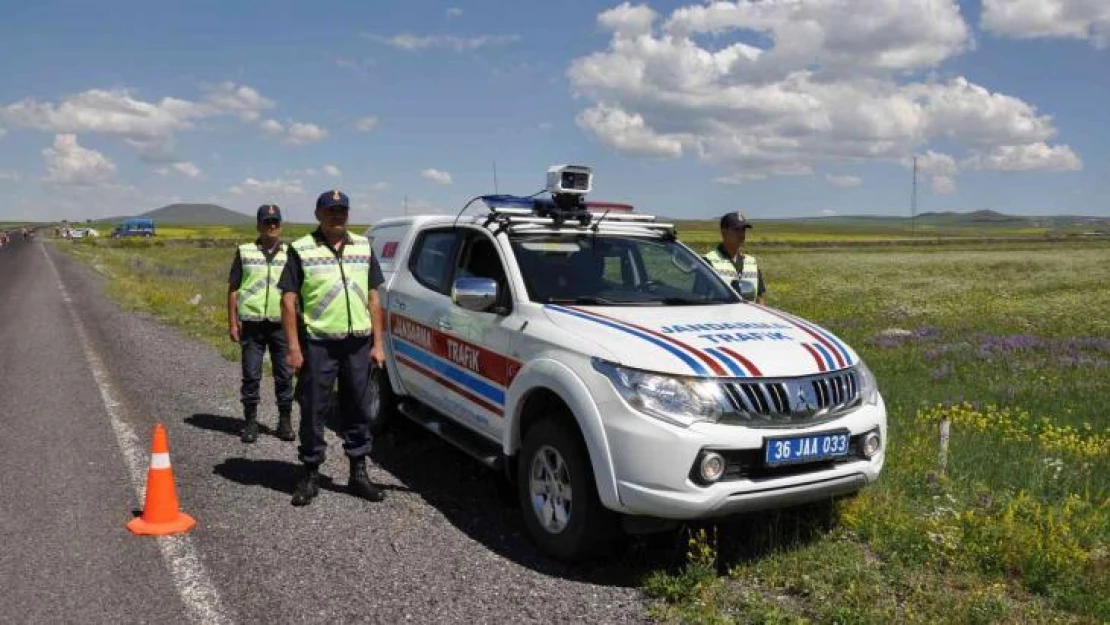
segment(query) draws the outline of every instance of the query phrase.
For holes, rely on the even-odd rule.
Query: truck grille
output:
[[[791,379],[760,381],[744,381],[734,380],[723,382],[722,386],[734,409],[733,414],[726,420],[754,427],[779,427],[795,425],[806,425],[826,420],[858,403],[860,396],[857,375],[854,368],[837,372]]]

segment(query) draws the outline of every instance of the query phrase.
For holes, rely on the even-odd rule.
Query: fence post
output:
[[[946,474],[948,455],[948,450],[950,434],[950,420],[946,415],[941,417],[939,428],[940,432],[939,445],[938,470],[938,475],[942,477]]]

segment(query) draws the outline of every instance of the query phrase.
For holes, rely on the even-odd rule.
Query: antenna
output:
[[[917,201],[917,174],[918,170],[917,161],[917,156],[913,156],[913,176],[911,202],[911,236],[916,237],[916,223]]]
[[[408,214],[407,201],[407,195],[405,195],[403,201],[403,209],[404,213],[407,217]]]
[[[496,159],[492,163],[495,194],[499,194],[498,183],[496,163]]]

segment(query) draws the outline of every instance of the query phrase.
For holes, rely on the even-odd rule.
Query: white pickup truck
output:
[[[888,417],[874,377],[854,350],[823,327],[782,311],[748,302],[677,238],[673,226],[630,211],[624,205],[592,205],[582,199],[584,184],[549,185],[553,198],[483,196],[490,212],[479,216],[411,216],[381,221],[368,232],[386,280],[381,289],[387,320],[386,362],[376,420],[400,411],[514,482],[528,533],[541,550],[557,559],[576,560],[598,554],[621,529],[663,528],[675,522],[799,504],[853,493],[878,478],[884,462]]]

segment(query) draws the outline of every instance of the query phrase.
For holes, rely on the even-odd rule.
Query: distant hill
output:
[[[172,204],[135,216],[154,219],[157,224],[246,224],[253,223],[252,216],[217,205],[209,204]]]
[[[1013,228],[1110,228],[1110,218],[1104,217],[1073,215],[1026,216],[1009,215],[991,210],[979,210],[967,212],[927,212],[916,215],[917,226],[930,226],[944,228],[990,227]],[[758,227],[758,222],[788,224],[809,224],[848,228],[867,226],[909,227],[911,220],[908,216],[862,215],[836,215],[813,217],[779,218],[760,219],[757,215],[749,215]],[[717,218],[703,220],[679,219],[683,222],[716,224]]]

